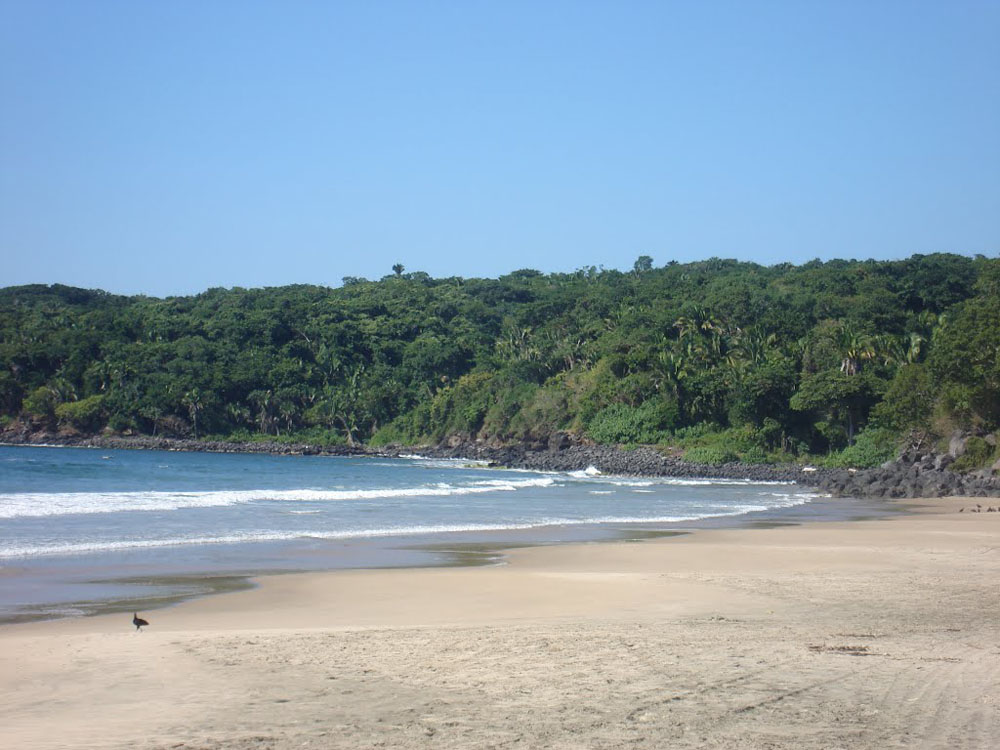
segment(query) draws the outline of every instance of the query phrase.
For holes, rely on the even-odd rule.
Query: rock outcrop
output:
[[[857,471],[848,469],[824,472],[815,484],[819,490],[841,496],[902,498],[959,496],[980,497],[1000,497],[1000,477],[992,468],[963,474],[948,469],[955,459],[950,449],[948,454],[936,454],[929,452],[907,451],[898,458],[877,468]]]

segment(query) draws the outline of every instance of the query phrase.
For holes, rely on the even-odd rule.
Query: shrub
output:
[[[678,437],[677,443],[689,450],[696,449],[710,449],[730,454],[736,454],[750,456],[741,460],[758,463],[765,462],[767,458],[767,443],[760,430],[750,425],[709,432],[692,428],[683,428],[675,433]]]
[[[494,437],[502,439],[519,438],[525,437],[525,421],[515,419],[521,410],[532,401],[539,386],[532,383],[504,384],[495,393],[492,402],[484,418],[480,433],[480,437]]]
[[[55,416],[55,409],[57,401],[51,389],[42,386],[31,391],[23,401],[23,410],[33,417],[49,420]]]
[[[739,461],[739,456],[735,453],[725,449],[713,447],[695,447],[686,451],[684,455],[684,459],[691,462],[712,465],[719,465]]]
[[[767,453],[761,448],[757,446],[754,446],[743,452],[740,458],[740,460],[746,463],[756,464],[767,463],[768,459]]]
[[[993,458],[996,450],[985,439],[978,437],[971,437],[966,440],[965,451],[950,467],[954,470],[962,472],[969,471],[985,467]]]
[[[889,385],[883,400],[873,408],[872,417],[873,423],[902,431],[911,428],[926,429],[929,425],[937,395],[930,378],[930,374],[924,366],[919,364],[912,364],[901,367]]]
[[[637,407],[624,404],[614,404],[599,411],[593,418],[588,427],[588,432],[593,439],[600,443],[618,443],[649,444],[658,442],[668,436],[670,427],[674,424],[677,418],[676,404],[661,400],[650,400]]]
[[[435,397],[435,402],[446,398],[447,402],[441,405],[442,414],[440,416],[445,423],[444,433],[459,432],[473,434],[480,429],[491,404],[494,387],[492,373],[479,372],[462,376],[453,386]]]
[[[557,430],[566,428],[569,412],[567,401],[568,391],[557,381],[539,388],[535,391],[530,400],[525,403],[520,410],[511,420],[511,430],[517,434],[527,436],[546,436]],[[483,414],[487,413],[484,405]]]
[[[319,426],[314,426],[299,431],[279,436],[262,436],[265,441],[272,440],[279,442],[295,444],[300,443],[322,447],[346,445],[346,439],[339,431]]]
[[[378,447],[394,443],[406,445],[414,444],[416,441],[411,433],[404,427],[397,423],[399,419],[389,424],[381,427],[372,435],[369,441],[369,446]]]
[[[822,462],[827,466],[839,468],[867,468],[880,465],[894,458],[897,451],[898,435],[895,431],[884,428],[868,428],[859,434],[854,444],[832,455]]]
[[[693,425],[679,428],[674,431],[674,436],[680,441],[693,441],[716,432],[719,430],[718,425],[708,422],[703,422]]]
[[[98,394],[76,401],[62,403],[55,406],[55,415],[60,422],[69,424],[78,429],[85,430],[96,430],[100,428],[103,415],[103,406],[104,396]]]
[[[120,433],[132,431],[137,427],[135,420],[130,416],[123,414],[112,414],[108,421],[108,428],[115,433]]]
[[[740,427],[731,428],[719,433],[709,444],[728,450],[742,453],[759,449],[764,450],[766,444],[758,429],[750,425],[744,425]]]

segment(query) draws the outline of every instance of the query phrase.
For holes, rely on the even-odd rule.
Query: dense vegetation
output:
[[[213,289],[192,297],[125,297],[61,286],[25,286],[0,289],[0,426],[31,422],[33,428],[202,436],[295,438],[316,441],[427,443],[455,435],[496,441],[541,440],[560,429],[609,443],[672,443],[690,448],[694,456],[710,462],[737,456],[752,461],[826,453],[831,460],[859,464],[882,460],[904,439],[925,440],[963,426],[995,430],[1000,424],[1000,260],[936,254],[896,262],[834,261],[768,267],[722,259],[654,268],[651,258],[641,256],[632,272],[587,269],[552,276],[525,269],[497,279],[433,278],[398,267],[380,282],[348,277],[340,289],[304,285],[262,289]]]

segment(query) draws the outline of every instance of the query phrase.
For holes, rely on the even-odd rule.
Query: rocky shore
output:
[[[815,484],[814,472],[803,472],[803,466],[791,465],[752,464],[737,462],[715,465],[702,464],[686,461],[679,456],[665,455],[654,448],[642,447],[627,449],[603,445],[574,445],[546,448],[518,446],[491,447],[472,443],[461,443],[455,446],[440,446],[421,449],[420,454],[432,457],[453,458],[468,458],[487,461],[496,466],[544,471],[566,472],[584,470],[593,467],[606,474],[690,478],[705,477],[762,481],[783,481]],[[412,453],[415,449],[409,448],[406,452]],[[817,469],[815,474],[826,471]]]
[[[967,474],[948,470],[955,457],[947,454],[909,452],[878,468],[862,470],[821,468],[794,464],[752,464],[737,462],[715,465],[693,463],[676,456],[665,455],[652,448],[625,450],[611,446],[576,445],[560,448],[528,449],[518,446],[500,448],[480,447],[475,444],[460,444],[453,447],[438,447],[422,451],[423,455],[476,458],[501,466],[547,471],[575,471],[592,466],[604,473],[629,475],[675,477],[705,477],[762,481],[786,481],[813,487],[822,492],[837,496],[899,498],[959,496],[983,497],[1000,496],[1000,477],[989,470]]]
[[[272,455],[329,455],[334,456],[367,455],[375,453],[363,447],[337,446],[323,446],[278,442],[196,440],[183,438],[144,436],[79,436],[45,433],[25,435],[1,433],[0,444],[114,449],[129,450],[159,450],[188,452],[241,453]]]
[[[904,498],[962,496],[973,497],[1000,497],[1000,476],[994,467],[968,473],[959,473],[948,468],[955,459],[950,453],[939,454],[928,452],[908,451],[893,461],[876,468],[857,471],[846,469],[825,472],[817,478],[815,486],[821,491],[838,496]]]
[[[703,477],[760,481],[784,481],[812,487],[835,496],[903,498],[958,496],[1000,497],[1000,473],[991,469],[965,474],[949,470],[955,455],[912,451],[905,453],[896,460],[873,469],[831,469],[791,464],[753,464],[738,462],[715,465],[694,463],[649,447],[626,449],[612,446],[575,443],[559,432],[546,442],[504,446],[457,440],[435,446],[324,446],[277,442],[227,442],[144,436],[76,436],[49,434],[8,434],[0,435],[0,442],[11,445],[50,445],[95,448],[243,453],[277,455],[376,456],[418,455],[442,458],[464,458],[483,461],[498,467],[560,472],[585,470],[591,466],[605,474],[665,477]]]

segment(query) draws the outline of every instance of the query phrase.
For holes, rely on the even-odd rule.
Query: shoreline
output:
[[[952,501],[958,499],[975,508],[974,498],[947,498],[879,502],[880,507],[873,507],[873,501],[845,513],[815,517],[813,502],[732,516],[710,517],[686,522],[582,525],[577,530],[591,529],[595,536],[571,535],[568,539],[542,541],[530,534],[541,529],[520,530],[529,534],[518,539],[518,530],[500,531],[492,541],[435,540],[429,535],[414,536],[421,541],[409,542],[406,537],[398,537],[396,548],[438,556],[420,562],[352,567],[260,569],[235,572],[223,570],[104,579],[92,579],[88,582],[134,584],[156,587],[176,582],[199,590],[182,593],[155,593],[146,598],[134,597],[108,601],[84,600],[68,604],[94,609],[85,613],[0,620],[0,637],[9,628],[106,618],[132,611],[156,612],[182,607],[229,594],[272,586],[277,579],[299,577],[410,572],[417,573],[453,569],[504,568],[532,550],[567,549],[577,551],[590,548],[597,549],[621,545],[630,546],[659,543],[689,536],[753,532],[837,525],[848,531],[852,525],[926,514],[953,513]],[[817,498],[837,507],[843,498]],[[804,511],[806,516],[797,520],[784,520],[786,516],[800,514]],[[5,574],[8,580],[18,573]],[[864,499],[852,499],[863,504]]]
[[[487,748],[504,741],[529,747],[856,748],[900,746],[988,748],[1000,734],[1000,606],[994,583],[1000,575],[1000,514],[956,512],[977,502],[974,498],[908,502],[906,512],[887,519],[807,524],[768,529],[716,529],[637,544],[586,544],[511,550],[508,566],[323,572],[268,577],[252,590],[202,598],[149,614],[150,626],[137,634],[124,614],[0,627],[0,737],[8,746],[123,748],[134,743],[154,750],[179,746],[232,749],[305,747]]]
[[[649,445],[626,449],[617,446],[551,441],[552,448],[542,442],[525,445],[496,446],[472,441],[463,441],[454,445],[388,445],[380,447],[339,445],[331,446],[273,441],[238,442],[145,436],[65,436],[47,434],[18,440],[6,434],[0,446],[134,450],[155,450],[187,452],[287,456],[304,456],[401,458],[416,454],[426,458],[484,461],[496,467],[542,471],[578,471],[593,466],[605,473],[626,476],[743,479],[765,481],[786,481],[810,486],[831,470],[795,465],[750,464],[741,462],[713,465],[688,462],[674,455],[665,455]]]
[[[29,561],[4,560],[8,590],[26,585],[37,592],[45,584],[64,594],[59,600],[9,605],[0,610],[0,628],[16,623],[94,616],[137,609],[152,611],[254,585],[253,581],[272,576],[350,570],[428,570],[453,567],[478,567],[507,564],[510,550],[579,544],[631,544],[664,537],[723,529],[756,529],[883,518],[908,512],[906,508],[880,500],[816,497],[798,505],[683,521],[559,525],[476,532],[452,532],[352,539],[328,544],[325,552],[305,539],[281,544],[285,563],[280,569],[268,564],[197,568],[164,566],[160,573],[147,567],[143,575],[115,576],[116,557],[109,563],[103,557],[55,556]],[[255,555],[274,561],[275,552],[263,551]],[[232,550],[219,553],[231,559],[236,552]],[[85,593],[96,585],[101,595]],[[254,544],[242,545],[251,556]]]
[[[754,464],[734,462],[719,465],[697,464],[647,445],[629,449],[616,446],[573,443],[563,432],[552,436],[549,441],[499,447],[471,441],[459,441],[453,445],[421,446],[387,445],[377,449],[366,446],[319,446],[299,443],[206,441],[145,436],[115,437],[28,436],[5,433],[1,445],[16,447],[63,447],[302,456],[385,457],[401,458],[416,453],[424,457],[488,462],[491,467],[559,472],[578,471],[594,467],[605,474],[646,477],[707,478],[789,482],[836,496],[881,498],[1000,497],[1000,474],[987,469],[962,474],[949,469],[955,455],[910,450],[880,467],[865,469],[839,469],[789,464]]]

